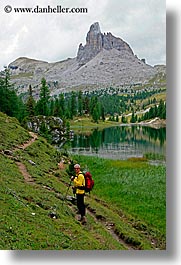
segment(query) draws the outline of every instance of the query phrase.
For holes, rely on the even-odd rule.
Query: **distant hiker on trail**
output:
[[[87,223],[86,222],[85,213],[85,206],[84,201],[85,191],[84,186],[85,188],[85,179],[83,174],[80,170],[80,165],[75,163],[74,168],[76,176],[72,176],[71,179],[74,183],[74,187],[73,188],[75,191],[77,199],[77,207],[81,216],[79,220],[83,224]]]

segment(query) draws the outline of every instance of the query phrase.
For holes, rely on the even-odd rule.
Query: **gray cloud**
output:
[[[77,52],[78,46],[81,42],[84,44],[87,33],[91,24],[98,20],[102,32],[112,32],[112,34],[125,40],[130,45],[134,52],[140,58],[146,58],[147,63],[152,65],[157,64],[165,64],[166,50],[166,40],[165,42],[166,26],[165,17],[166,15],[165,0],[135,0],[86,0],[88,1],[80,0],[75,1],[71,0],[53,0],[48,2],[44,0],[34,0],[30,1],[26,0],[1,0],[0,5],[0,21],[1,25],[0,44],[0,53],[1,63],[0,68],[2,69],[3,65],[7,65],[12,61],[19,57],[24,56],[51,62],[65,59],[69,57],[75,57]],[[48,3],[52,7],[59,5],[63,7],[84,7],[88,8],[88,14],[57,14],[53,13],[47,14],[18,13],[13,12],[9,13],[4,13],[4,7],[10,5],[13,7],[35,7],[39,4],[39,7],[47,7]]]

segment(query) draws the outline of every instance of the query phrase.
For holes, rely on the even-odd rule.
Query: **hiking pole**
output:
[[[63,206],[65,199],[66,198],[71,185],[72,179],[71,179],[69,184],[65,195],[63,199],[62,206]]]

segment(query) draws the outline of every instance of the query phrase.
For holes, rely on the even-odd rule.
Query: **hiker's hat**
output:
[[[75,164],[74,166],[75,170],[76,168],[80,168],[80,165],[79,164]]]

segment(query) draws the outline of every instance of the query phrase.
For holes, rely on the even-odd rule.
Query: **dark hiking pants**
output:
[[[77,200],[77,205],[79,212],[81,216],[81,217],[85,216],[85,209],[84,198],[84,194],[76,194]]]

